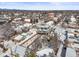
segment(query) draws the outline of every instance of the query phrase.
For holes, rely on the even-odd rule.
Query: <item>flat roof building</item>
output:
[[[76,57],[76,50],[72,48],[70,48],[68,47],[66,51],[66,57]]]
[[[50,33],[51,28],[50,27],[49,25],[45,24],[38,24],[37,27],[37,33]]]

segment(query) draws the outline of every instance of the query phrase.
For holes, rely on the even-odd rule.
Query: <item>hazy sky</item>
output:
[[[0,2],[0,8],[1,8],[5,9],[3,8],[10,9],[17,9],[30,10],[79,10],[79,2]]]

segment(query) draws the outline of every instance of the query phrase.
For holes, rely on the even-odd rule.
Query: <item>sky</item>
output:
[[[14,9],[27,10],[79,10],[79,2],[0,2],[0,8],[5,9]]]

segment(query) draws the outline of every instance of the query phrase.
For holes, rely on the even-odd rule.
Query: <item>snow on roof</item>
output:
[[[22,35],[19,35],[13,39],[17,40],[20,40],[24,37]]]
[[[22,56],[22,58],[25,54],[26,48],[25,48],[21,46],[17,46],[16,49],[16,51],[14,51],[20,55],[18,56]]]
[[[73,31],[77,30],[79,29],[75,29],[67,28],[67,31],[70,32],[75,32]]]
[[[71,48],[67,48],[66,55],[66,57],[76,57],[76,53],[75,49]]]
[[[66,37],[64,36],[66,35],[61,35],[59,40],[64,41]]]
[[[35,35],[36,35],[36,31],[29,31],[27,34],[28,37],[27,37],[22,41],[18,44],[20,45],[22,44],[31,38]]]
[[[75,41],[76,42],[78,41],[75,39],[70,38],[72,39],[68,39],[68,41],[73,42]]]
[[[30,19],[26,19],[23,21],[29,22],[32,20]]]
[[[0,56],[3,52],[3,49],[1,47],[0,50]]]
[[[9,48],[15,46],[15,43],[11,40],[7,41],[4,41],[4,47]]]
[[[71,21],[73,22],[76,21],[75,17],[71,17]]]
[[[71,36],[75,37],[74,36],[74,34],[70,33],[68,33],[69,38]]]
[[[30,23],[26,23],[22,26],[26,26],[28,27],[33,24]]]
[[[21,34],[22,36],[27,35],[27,33],[23,33]]]
[[[53,53],[53,49],[47,48],[40,51],[37,51],[36,54],[38,56],[43,56],[45,53],[48,57],[49,53]]]
[[[78,48],[79,48],[79,44],[74,44],[73,47]]]
[[[36,26],[41,27],[47,28],[50,26],[46,24],[40,24]]]
[[[52,21],[50,21],[45,24],[50,25],[51,25],[55,22]]]
[[[65,33],[65,29],[58,27],[56,27],[55,32],[56,33],[60,35],[64,34]]]
[[[15,37],[14,39],[17,40],[24,40],[26,38],[30,37],[30,35],[34,34],[30,32],[26,32],[28,33],[22,33],[22,34]]]
[[[1,54],[0,53],[0,57],[3,57],[7,55],[7,56],[11,57],[11,51],[10,47],[7,51]]]

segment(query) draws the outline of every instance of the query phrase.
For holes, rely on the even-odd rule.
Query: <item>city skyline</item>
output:
[[[79,10],[79,2],[0,2],[0,8],[5,9],[14,9],[27,10]]]

